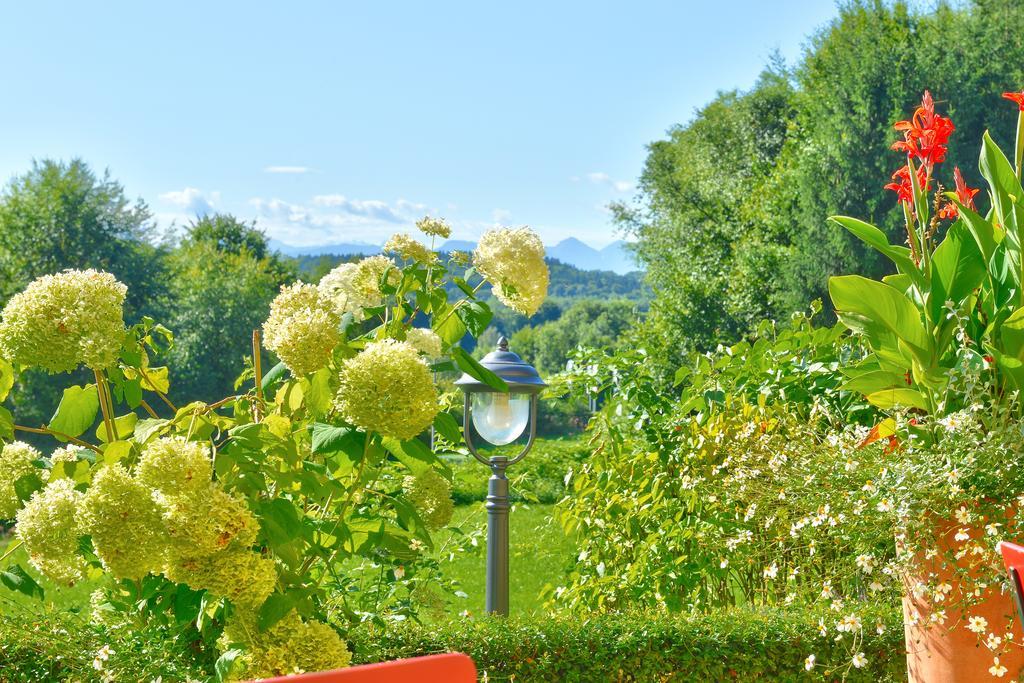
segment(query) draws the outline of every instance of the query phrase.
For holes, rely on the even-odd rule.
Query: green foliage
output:
[[[512,501],[526,501],[547,504],[555,503],[562,499],[566,492],[565,481],[572,472],[586,462],[592,449],[584,437],[553,439],[538,438],[528,456],[508,471]],[[446,456],[451,463],[454,475],[453,498],[457,504],[469,504],[483,501],[486,497],[489,471],[473,458],[466,455]],[[515,455],[519,446],[506,446],[494,452]]]
[[[623,300],[600,301],[594,300],[583,300],[574,303],[562,312],[558,319],[535,326],[523,327],[512,336],[510,344],[522,357],[527,358],[543,374],[553,374],[563,370],[567,361],[578,346],[584,346],[589,348],[615,350],[626,340],[626,335],[638,322],[640,315],[634,303]]]
[[[973,145],[959,144],[980,139],[985,130],[1006,147],[1013,139],[1014,111],[998,98],[1001,92],[1019,90],[1024,82],[1024,46],[1017,38],[1024,30],[1024,6],[1012,0],[979,0],[954,7],[943,3],[925,10],[910,9],[906,3],[859,0],[841,5],[839,18],[815,35],[801,61],[789,69],[773,63],[750,92],[721,94],[690,122],[672,129],[668,139],[653,142],[640,182],[642,200],[637,206],[619,207],[621,223],[638,238],[637,252],[656,294],[650,318],[648,347],[654,362],[674,370],[690,348],[709,349],[749,334],[762,318],[780,319],[814,299],[826,299],[827,278],[838,273],[855,273],[876,279],[892,271],[885,259],[822,217],[836,214],[864,217],[897,246],[905,238],[902,213],[890,193],[881,189],[893,170],[892,126],[927,87],[948,110],[956,125],[948,162],[964,170],[969,185],[977,186]]]
[[[836,680],[836,671],[819,664],[810,675],[804,669],[804,661],[816,636],[819,613],[803,610],[763,609],[758,611],[734,609],[706,615],[675,617],[657,613],[631,613],[574,618],[554,616],[530,619],[464,620],[426,627],[409,624],[360,632],[353,645],[356,662],[370,662],[450,651],[467,653],[490,681],[558,681],[567,683],[597,681],[695,681],[754,680],[777,681]],[[869,617],[887,625],[886,635],[876,640],[866,652],[868,667],[849,671],[846,681],[905,681],[905,664],[901,616],[895,609],[883,607],[868,609]],[[840,643],[818,650],[818,660],[843,653],[844,644]]]
[[[167,325],[177,332],[168,359],[176,378],[175,395],[212,401],[231,392],[235,380],[245,367],[244,358],[251,356],[251,350],[239,345],[266,319],[271,301],[287,278],[287,269],[274,257],[266,255],[265,240],[261,247],[262,235],[227,217],[218,215],[212,218],[205,218],[193,226],[188,238],[168,258],[169,279],[167,285]],[[216,238],[210,233],[215,229],[234,227],[227,237]],[[237,240],[244,243],[240,246],[233,246]]]

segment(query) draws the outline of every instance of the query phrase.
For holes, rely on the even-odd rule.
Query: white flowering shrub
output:
[[[107,273],[74,270],[38,279],[0,312],[0,400],[6,399],[17,373],[32,366],[59,373],[90,367],[96,382],[68,388],[48,425],[24,425],[0,406],[0,520],[12,520],[32,569],[55,583],[68,586],[87,577],[106,577],[88,606],[96,622],[123,627],[150,621],[179,628],[200,646],[217,643],[222,652],[218,671],[233,679],[265,677],[346,666],[351,658],[343,633],[370,616],[381,624],[388,615],[411,616],[440,579],[436,564],[424,555],[434,546],[430,534],[451,520],[451,471],[422,437],[434,426],[446,443],[459,443],[461,432],[439,396],[435,375],[460,369],[500,389],[502,384],[457,346],[466,333],[479,336],[489,325],[492,312],[475,294],[486,282],[459,258],[446,261],[418,239],[404,234],[388,242],[399,261],[380,255],[337,267],[317,285],[300,283],[282,288],[261,331],[254,331],[251,365],[238,381],[238,393],[212,403],[175,404],[169,395],[171,377],[156,361],[172,340],[171,333],[148,319],[128,327],[122,317],[125,288]],[[491,284],[502,292],[529,291],[535,304],[547,288],[536,285],[543,253],[523,274],[509,263]],[[8,585],[33,596],[44,593],[29,571],[17,566]],[[14,437],[29,432],[59,441],[49,457]],[[451,234],[446,222],[428,217],[418,224],[430,241]],[[355,566],[372,565],[375,588],[367,592]],[[261,365],[261,344],[282,361],[267,371]],[[449,300],[447,284],[454,282],[462,298]],[[534,243],[525,228],[514,239]],[[430,329],[412,327],[425,317]]]

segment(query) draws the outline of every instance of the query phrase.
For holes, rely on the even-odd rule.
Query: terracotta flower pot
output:
[[[1001,592],[1001,585],[989,586],[967,608],[962,608],[964,591],[975,590],[973,585],[965,586],[957,572],[966,572],[967,576],[980,576],[979,563],[990,558],[969,553],[952,568],[943,557],[951,557],[969,541],[956,541],[956,534],[965,528],[973,540],[982,538],[984,531],[975,527],[962,525],[953,520],[938,521],[937,546],[938,556],[928,559],[919,553],[915,558],[916,576],[905,577],[903,605],[909,682],[914,683],[966,683],[976,681],[1017,680],[1024,671],[1024,632],[1017,617],[1012,595]],[[946,583],[951,588],[942,600],[937,600],[933,590],[915,596],[913,588],[920,580],[932,587]],[[1013,642],[1004,641],[997,652],[990,649],[984,642],[990,632],[1002,637],[1009,631],[1013,633]],[[988,622],[984,633],[979,634],[967,629],[969,617],[982,617]],[[999,663],[1007,669],[1001,680],[988,671],[999,656]],[[943,609],[947,610],[945,624],[931,622],[932,615]]]

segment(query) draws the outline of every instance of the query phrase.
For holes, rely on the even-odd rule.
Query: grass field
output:
[[[575,541],[564,534],[554,518],[554,505],[514,505],[510,519],[510,614],[523,616],[536,613],[541,608],[540,591],[548,584],[556,585],[565,567],[576,558]],[[460,555],[444,566],[445,574],[458,581],[462,591],[468,595],[451,603],[451,613],[456,614],[466,610],[473,614],[483,613],[485,594],[485,550],[482,544],[476,553]],[[483,503],[458,507],[453,522],[456,526],[487,523]]]

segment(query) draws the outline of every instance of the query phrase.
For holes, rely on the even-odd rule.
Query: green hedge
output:
[[[487,681],[563,681],[567,683],[603,681],[780,681],[839,680],[820,667],[811,676],[802,669],[805,656],[814,651],[819,662],[846,661],[848,639],[840,644],[817,636],[818,615],[796,610],[736,610],[695,617],[674,617],[663,615],[612,615],[583,619],[461,619],[442,625],[397,624],[385,630],[361,629],[349,636],[357,664],[456,650],[471,655]],[[113,650],[103,668],[119,681],[152,681],[210,680],[214,661],[201,657],[189,643],[175,641],[160,629],[106,630],[65,611],[37,615],[5,608],[0,623],[0,680],[5,683],[47,681],[101,681],[103,674],[93,668],[93,659],[104,645]],[[886,636],[872,639],[866,668],[849,672],[850,681],[905,681],[905,667],[902,623],[896,609],[858,610],[869,629],[879,620],[887,625]],[[825,615],[831,624],[836,614]]]
[[[370,662],[458,650],[471,656],[488,681],[557,681],[566,683],[604,681],[780,681],[839,680],[841,674],[829,675],[823,666],[817,668],[812,676],[803,669],[804,658],[813,651],[819,662],[849,662],[849,635],[841,644],[817,635],[819,615],[797,610],[730,610],[703,616],[681,618],[662,615],[603,616],[586,619],[560,618],[523,620],[467,619],[438,626],[407,624],[380,631],[365,630],[353,641],[356,662]],[[887,626],[885,635],[871,641],[872,650],[865,652],[870,664],[862,669],[851,669],[847,681],[903,681],[906,676],[901,615],[894,609],[859,610],[866,628],[872,628],[878,619]],[[830,625],[837,619],[834,613],[823,614]]]

